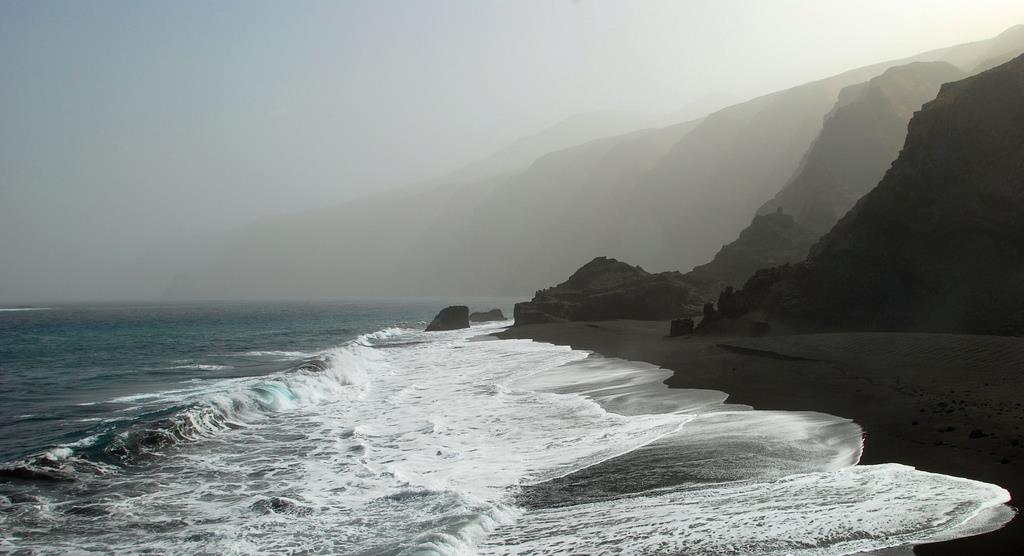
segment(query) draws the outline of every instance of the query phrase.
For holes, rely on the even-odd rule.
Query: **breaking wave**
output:
[[[207,370],[211,371],[231,369],[233,367],[229,365],[205,364],[192,363],[190,364],[186,364],[167,367],[167,369],[180,369],[203,370]]]
[[[106,474],[114,472],[120,467],[138,464],[177,445],[208,438],[224,430],[243,428],[269,414],[287,411],[353,394],[358,388],[366,385],[381,365],[382,357],[373,347],[375,341],[385,340],[391,332],[382,331],[361,336],[345,345],[307,360],[289,369],[263,377],[226,380],[203,390],[185,390],[121,397],[114,401],[124,402],[150,398],[177,398],[178,403],[167,408],[144,414],[119,427],[96,434],[77,442],[55,447],[0,466],[0,476],[28,480],[73,481],[81,474]],[[204,366],[187,365],[181,368],[227,368],[219,365]],[[303,353],[275,351],[262,353]]]

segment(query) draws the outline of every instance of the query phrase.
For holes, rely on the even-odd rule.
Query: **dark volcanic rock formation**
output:
[[[790,268],[758,272],[737,295],[748,310],[756,306],[774,319],[785,320],[805,328],[900,330],[1010,334],[1024,334],[1024,55],[975,77],[944,85],[939,95],[912,118],[904,150],[880,184],[866,196],[813,248],[807,261]]]
[[[565,321],[625,319],[660,320],[681,316],[687,312],[690,286],[679,272],[648,273],[638,266],[633,266],[607,257],[598,257],[577,270],[568,280],[552,288],[538,291],[532,301],[515,304],[515,325]]]
[[[469,320],[472,322],[478,322],[501,321],[506,319],[501,309],[495,308],[488,311],[482,312],[474,312],[469,315]]]
[[[450,306],[441,310],[427,327],[425,331],[442,331],[469,328],[469,312],[467,306]]]

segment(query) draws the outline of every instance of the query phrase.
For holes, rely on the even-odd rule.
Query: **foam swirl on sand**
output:
[[[769,482],[744,481],[705,486],[680,486],[614,500],[540,510],[524,514],[515,524],[497,529],[480,550],[482,554],[560,555],[565,554],[659,554],[716,555],[735,554],[831,556],[923,542],[956,528],[988,508],[1009,502],[1009,493],[995,485],[918,471],[903,465],[851,466],[837,471],[796,475]]]

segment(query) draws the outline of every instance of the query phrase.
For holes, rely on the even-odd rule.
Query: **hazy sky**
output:
[[[857,66],[991,36],[1024,19],[1024,3],[1019,0],[741,1],[572,1],[152,2],[0,1],[0,302],[89,295],[89,283],[147,246],[203,232],[234,227],[256,216],[339,202],[366,191],[441,174],[570,114],[608,108],[668,113],[705,94],[720,91],[743,97],[783,88]]]

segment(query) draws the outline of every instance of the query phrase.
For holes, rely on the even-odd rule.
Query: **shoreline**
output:
[[[494,335],[500,338],[529,339],[591,351],[604,356],[654,364],[674,372],[664,383],[671,388],[711,389],[729,393],[727,403],[748,405],[760,410],[813,411],[855,420],[864,430],[864,450],[860,464],[900,463],[926,471],[992,483],[1007,489],[1016,500],[1024,496],[1024,409],[1017,394],[1024,391],[1024,339],[982,336],[894,333],[824,334],[758,338],[715,336],[685,336],[667,339],[668,322],[622,320],[531,325],[510,328]],[[1002,554],[1024,541],[1024,522],[1016,517],[1000,530],[977,536],[916,546],[915,554]]]

